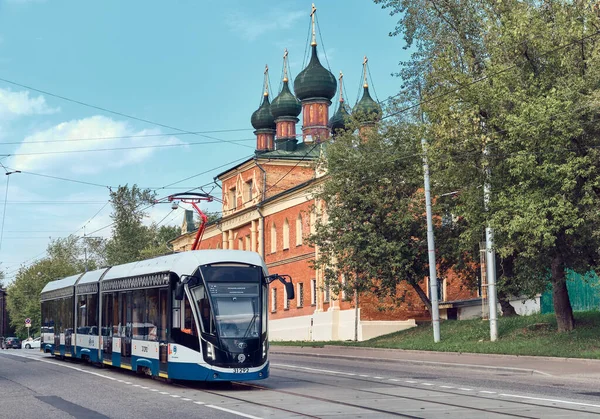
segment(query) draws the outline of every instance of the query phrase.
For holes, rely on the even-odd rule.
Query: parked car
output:
[[[34,338],[36,339],[31,338],[23,341],[21,345],[22,348],[25,349],[40,348],[40,343],[41,337]]]
[[[21,342],[19,338],[15,337],[7,337],[5,340],[4,344],[4,348],[7,349],[20,349],[21,347]]]

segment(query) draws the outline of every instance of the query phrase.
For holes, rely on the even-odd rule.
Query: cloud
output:
[[[51,114],[59,112],[60,108],[52,108],[48,106],[44,97],[43,96],[31,97],[29,91],[13,91],[9,89],[4,89],[0,88],[0,119],[8,120],[17,118],[17,117],[37,115]]]
[[[37,132],[27,137],[15,151],[9,165],[18,170],[34,171],[52,168],[59,168],[77,174],[94,174],[103,171],[141,162],[162,148],[136,148],[156,145],[173,144],[185,144],[176,137],[164,135],[157,129],[150,129],[135,131],[126,122],[120,122],[104,116],[94,116],[82,119],[64,122],[46,130]],[[101,149],[106,151],[86,152],[80,151]],[[131,136],[146,136],[135,138],[111,138],[114,137],[129,137]],[[105,150],[119,148],[119,150]]]
[[[259,18],[254,16],[245,15],[238,11],[234,11],[229,14],[227,23],[231,30],[238,33],[244,40],[252,41],[269,32],[288,29],[295,25],[296,21],[309,15],[301,11],[294,11],[272,10],[263,17]]]

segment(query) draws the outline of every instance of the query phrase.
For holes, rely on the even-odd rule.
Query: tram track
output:
[[[527,416],[494,411],[487,409],[452,404],[407,396],[403,396],[352,387],[352,390],[372,394],[390,397],[403,398],[411,400],[443,405],[460,408],[523,418],[532,418],[531,416]],[[480,395],[465,393],[460,393],[461,397],[490,400],[522,406],[524,405],[538,408],[542,407],[548,409],[579,413],[585,413],[600,416],[600,412],[592,412],[584,410],[558,406],[547,406],[534,403],[489,397]],[[406,385],[396,382],[377,381],[366,378],[345,375],[341,376],[330,374],[323,374],[325,375],[363,382],[374,383],[391,387],[397,387],[415,390],[415,386]],[[295,380],[315,384],[346,389],[349,387],[328,383],[326,384],[315,380],[303,379],[296,377]],[[448,390],[444,390],[428,387],[427,390],[436,393],[456,396],[458,394]],[[271,377],[287,378],[286,376],[273,374],[271,371]],[[272,366],[271,369],[287,369],[285,368]],[[271,389],[265,386],[265,389],[269,389],[273,391],[286,391]],[[241,385],[253,385],[255,384],[239,383]],[[259,385],[257,387],[264,387]]]

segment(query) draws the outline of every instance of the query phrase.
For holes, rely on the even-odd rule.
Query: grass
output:
[[[496,342],[489,342],[489,322],[478,319],[461,321],[442,321],[441,326],[442,342],[434,344],[431,325],[422,325],[411,329],[382,336],[363,342],[338,341],[334,342],[271,342],[271,345],[302,346],[321,347],[325,345],[336,345],[413,350],[425,350],[455,352],[563,357],[600,359],[600,311],[575,313],[576,327],[572,332],[560,333],[556,331],[556,320],[554,314],[511,317],[498,319],[498,331],[499,337]]]

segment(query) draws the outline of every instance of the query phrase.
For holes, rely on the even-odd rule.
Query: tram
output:
[[[264,379],[269,376],[268,343],[268,285],[277,279],[285,285],[288,299],[294,299],[294,287],[288,275],[269,275],[263,259],[255,252],[231,250],[195,250],[91,271],[50,282],[41,291],[42,333],[41,351],[59,357],[72,357],[170,379],[202,381],[235,381]]]

